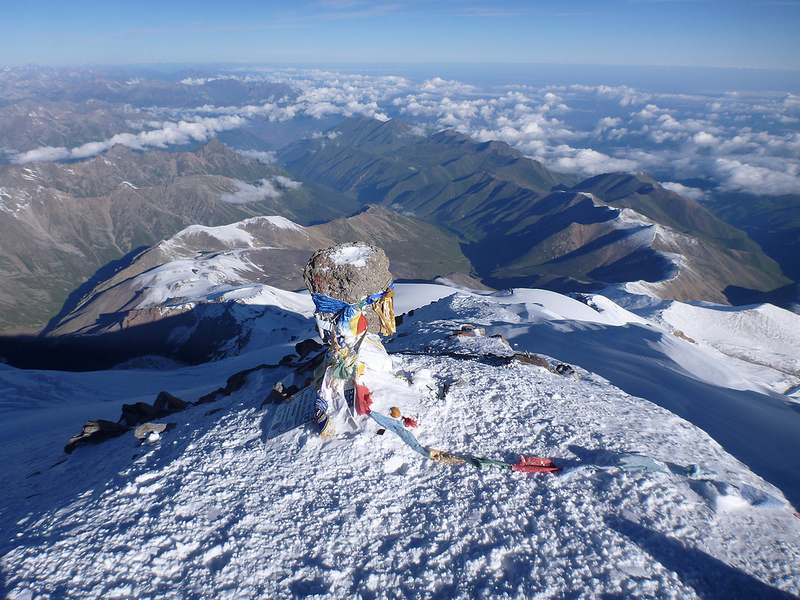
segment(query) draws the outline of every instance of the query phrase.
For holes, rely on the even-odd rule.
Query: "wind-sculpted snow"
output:
[[[420,456],[389,431],[379,436],[376,423],[364,418],[360,432],[324,441],[310,427],[268,440],[264,437],[274,405],[262,406],[263,398],[287,370],[272,367],[251,372],[243,388],[227,397],[171,416],[176,427],[148,445],[128,435],[64,455],[60,447],[83,421],[65,418],[71,391],[75,415],[93,405],[103,418],[112,418],[121,403],[165,389],[191,402],[220,386],[229,375],[264,362],[274,364],[281,349],[268,347],[229,360],[170,373],[119,371],[113,402],[101,402],[109,387],[108,373],[67,374],[60,382],[60,441],[32,431],[0,446],[0,484],[8,494],[0,509],[2,589],[13,598],[56,597],[83,598],[603,598],[793,598],[800,594],[800,524],[780,491],[735,458],[748,442],[773,443],[751,437],[718,443],[690,420],[726,400],[725,409],[716,413],[728,427],[758,427],[751,413],[737,411],[739,392],[693,379],[668,364],[671,340],[688,356],[699,357],[704,351],[657,328],[600,296],[590,306],[551,292],[524,290],[488,295],[397,284],[398,305],[410,310],[388,347],[395,373],[379,370],[371,359],[363,379],[382,415],[395,405],[421,425],[412,431],[423,445],[455,453],[515,462],[519,455],[549,456],[564,470],[555,474],[524,474],[439,464]],[[577,378],[505,359],[515,352],[537,352],[552,364],[570,360]],[[24,392],[24,382],[40,375],[0,367],[0,387]],[[676,414],[679,407],[653,404],[676,393],[697,409],[687,419]],[[637,380],[652,380],[644,400],[617,388]],[[464,323],[486,328],[486,335],[447,338]],[[53,411],[40,401],[38,407],[12,413],[45,419]],[[784,474],[790,473],[794,455],[770,456]],[[765,405],[763,425],[775,410]],[[491,333],[504,333],[510,345]]]
[[[763,387],[746,380],[737,365],[720,360],[689,343],[655,326],[632,322],[623,326],[609,327],[601,322],[584,322],[562,316],[574,301],[565,298],[551,305],[557,310],[550,311],[537,290],[538,301],[501,296],[492,300],[462,295],[451,297],[414,317],[429,320],[448,310],[456,310],[468,321],[485,326],[488,333],[503,335],[515,348],[556,357],[562,361],[583,366],[604,377],[627,392],[647,399],[690,421],[707,432],[728,451],[783,490],[796,503],[800,503],[800,469],[790,457],[800,456],[800,411],[791,398],[771,393]],[[501,302],[508,306],[496,307]]]
[[[450,467],[423,460],[395,438],[376,435],[373,427],[350,439],[322,442],[314,433],[299,431],[264,443],[258,406],[269,381],[258,378],[213,416],[200,413],[181,418],[175,435],[151,447],[135,448],[132,440],[113,441],[107,449],[89,448],[40,477],[64,483],[90,466],[101,470],[86,487],[28,504],[29,519],[13,528],[17,546],[2,559],[11,591],[70,590],[70,597],[293,597],[316,594],[325,597],[564,597],[591,598],[604,593],[654,597],[713,598],[718,590],[782,597],[762,581],[795,592],[791,559],[762,549],[765,540],[787,547],[798,530],[788,511],[748,508],[717,514],[718,494],[706,491],[707,484],[668,473],[625,473],[614,465],[622,454],[641,453],[679,468],[698,461],[736,484],[766,485],[740,468],[701,432],[675,416],[621,393],[595,377],[575,382],[533,367],[493,367],[471,362],[426,357],[403,360],[405,372],[434,371],[437,383],[449,382],[450,390],[442,401],[429,394],[413,408],[423,426],[418,438],[437,447],[511,460],[520,452],[554,456],[567,472],[550,477],[476,471],[472,466]],[[383,403],[413,400],[412,387],[383,381]],[[672,543],[680,552],[667,567],[660,560]],[[744,517],[749,521],[746,532],[736,528]],[[681,581],[702,574],[693,586]]]
[[[240,257],[241,250],[222,252],[197,260],[181,260],[173,261],[144,273],[135,279],[133,285],[142,290],[134,307],[140,309],[163,304],[168,309],[182,305],[215,300],[236,299],[242,302],[284,306],[288,304],[297,305],[296,295],[279,289],[252,283],[243,275],[236,276],[237,271],[245,267],[255,270],[259,267]],[[305,313],[309,314],[309,308],[305,307]],[[289,302],[284,298],[291,298]]]
[[[770,304],[735,308],[701,304],[672,303],[660,315],[663,320],[699,342],[704,342],[723,353],[741,359],[746,363],[753,363],[751,369],[767,367],[784,374],[772,386],[775,391],[782,392],[800,383],[800,356],[796,353],[800,345],[800,315],[788,311]]]

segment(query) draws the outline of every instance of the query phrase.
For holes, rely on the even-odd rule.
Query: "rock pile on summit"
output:
[[[362,242],[353,242],[334,246],[317,251],[310,259],[304,273],[304,281],[312,294],[322,294],[349,304],[355,304],[373,294],[384,291],[392,282],[392,276],[389,270],[389,261],[382,249]],[[372,305],[364,306],[369,333],[380,333],[380,321]]]

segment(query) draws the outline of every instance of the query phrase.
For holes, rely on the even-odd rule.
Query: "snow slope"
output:
[[[703,302],[686,303],[662,300],[650,296],[633,284],[611,286],[603,292],[618,305],[624,306],[647,322],[653,323],[689,341],[742,374],[752,390],[774,392],[794,401],[800,401],[800,314],[769,304],[732,307]]]
[[[274,406],[261,403],[285,367],[253,370],[242,389],[214,403],[196,406],[167,418],[177,426],[152,443],[141,444],[130,434],[65,455],[61,448],[87,417],[116,419],[122,402],[151,401],[162,388],[191,401],[223,385],[227,376],[263,363],[272,364],[290,348],[265,348],[215,363],[170,371],[128,370],[88,373],[27,372],[0,366],[1,410],[14,419],[2,421],[0,486],[6,492],[0,510],[2,589],[10,598],[791,598],[800,596],[800,522],[777,486],[797,502],[796,445],[763,461],[759,452],[783,445],[782,428],[797,430],[799,414],[772,395],[739,384],[740,375],[706,351],[598,296],[593,307],[551,292],[522,290],[492,295],[466,293],[436,286],[397,285],[398,308],[415,309],[387,344],[398,375],[368,368],[364,377],[380,413],[395,405],[421,424],[414,432],[423,445],[463,455],[514,461],[520,454],[551,457],[564,470],[557,474],[524,474],[440,464],[424,458],[366,417],[359,433],[324,441],[309,427],[267,441],[265,434]],[[563,377],[543,368],[496,357],[531,351],[575,366],[578,377]],[[449,338],[464,323],[486,328],[486,336]],[[308,297],[297,295],[297,314],[307,314]]]
[[[761,375],[769,387],[780,393],[800,385],[800,315],[770,304],[765,304],[746,307],[728,307],[703,304],[671,303],[660,315],[661,319],[672,327],[678,328],[691,338],[728,356],[740,359],[740,367],[748,368],[753,378],[760,377],[756,373],[766,368],[773,371],[772,376]]]

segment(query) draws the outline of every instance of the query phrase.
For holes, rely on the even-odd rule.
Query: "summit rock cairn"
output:
[[[304,271],[304,281],[312,294],[321,294],[349,304],[354,304],[372,295],[385,291],[392,282],[392,276],[389,270],[389,261],[383,249],[361,242],[352,242],[337,245],[317,251],[310,259]],[[367,322],[367,332],[376,334],[380,334],[381,322],[373,304],[368,304],[363,308]]]

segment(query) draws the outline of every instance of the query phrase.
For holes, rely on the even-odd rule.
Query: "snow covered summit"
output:
[[[251,344],[241,354],[201,366],[171,370],[121,370],[90,373],[29,372],[0,366],[3,413],[0,485],[8,494],[0,509],[0,561],[6,594],[12,598],[202,598],[389,598],[791,598],[800,595],[800,523],[786,497],[797,503],[796,445],[782,454],[768,449],[792,442],[781,433],[796,426],[799,413],[766,386],[771,372],[759,371],[761,381],[735,382],[734,358],[671,334],[664,323],[633,314],[600,296],[581,302],[550,292],[523,289],[486,296],[443,286],[397,284],[396,312],[410,311],[387,344],[395,371],[366,371],[364,378],[382,415],[393,405],[419,423],[413,434],[426,447],[509,462],[522,455],[551,457],[563,470],[555,474],[527,474],[442,464],[423,458],[392,433],[365,418],[359,432],[323,440],[311,429],[300,428],[267,441],[264,430],[275,405],[262,405],[271,387],[291,368],[277,363],[292,347]],[[116,418],[123,403],[152,400],[161,389],[193,402],[222,385],[230,375],[251,369],[241,389],[169,417],[176,427],[145,443],[127,435],[64,455],[63,444],[87,418]],[[571,364],[577,378],[511,357],[535,352],[545,365]],[[308,315],[308,296],[297,294],[297,315]],[[718,432],[694,420],[709,416],[718,422]],[[471,324],[473,335],[452,335]],[[292,312],[290,294],[283,296],[285,310]],[[738,437],[719,439],[728,430]]]

